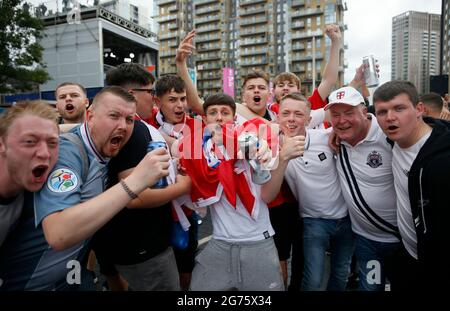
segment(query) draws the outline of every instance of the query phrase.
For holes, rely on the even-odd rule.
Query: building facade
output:
[[[223,91],[224,73],[231,69],[234,74],[234,91],[239,95],[242,84],[242,77],[255,68],[270,73],[271,78],[282,71],[291,71],[298,75],[302,82],[303,91],[308,95],[312,90],[313,84],[318,85],[329,53],[330,40],[324,35],[325,24],[336,23],[340,25],[343,32],[346,28],[342,18],[347,5],[339,0],[174,0],[157,0],[159,29],[158,33],[160,44],[160,73],[176,73],[174,61],[176,48],[188,30],[195,28],[197,32],[195,42],[197,51],[189,65],[197,71],[197,86],[200,94],[204,96]],[[344,60],[344,44],[341,49],[339,73],[339,85],[343,84]]]
[[[441,16],[438,14],[433,14],[411,11],[409,11],[392,18],[392,37],[391,80],[401,79],[410,81],[414,83],[420,93],[427,93],[430,89],[430,76],[440,74],[440,24]]]
[[[450,0],[442,0],[442,8],[441,39],[441,74],[450,75]],[[449,78],[448,91],[450,93],[450,80]]]

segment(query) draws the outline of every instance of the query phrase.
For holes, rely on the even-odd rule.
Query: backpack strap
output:
[[[87,178],[89,167],[89,160],[83,143],[80,137],[74,133],[69,132],[65,132],[67,133],[63,133],[59,136],[71,142],[76,146],[77,146],[80,152],[82,163],[83,168],[82,169],[82,181],[85,182]]]

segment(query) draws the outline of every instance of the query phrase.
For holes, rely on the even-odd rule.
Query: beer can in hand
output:
[[[147,151],[148,152],[150,152],[156,149],[161,148],[165,148],[167,151],[167,146],[165,142],[161,141],[152,141],[148,144]],[[163,177],[155,183],[151,188],[154,189],[159,189],[166,188],[168,185],[167,178],[165,177]]]
[[[367,56],[363,57],[364,73],[365,82],[367,87],[375,87],[379,85],[379,81],[377,71],[376,73],[375,60],[372,54],[371,56]]]

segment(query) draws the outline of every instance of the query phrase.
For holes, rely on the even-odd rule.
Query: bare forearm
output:
[[[90,237],[100,228],[122,209],[130,200],[130,196],[124,191],[122,185],[118,184],[107,191],[88,201],[76,205],[59,212],[51,214],[44,219],[42,224],[47,241],[52,248],[56,250],[63,250],[73,246]],[[125,180],[128,186],[133,192],[137,193],[141,191],[136,185],[131,176]]]
[[[184,194],[188,193],[189,189],[185,186],[181,184],[173,184],[163,189],[152,189],[148,188],[141,193],[138,198],[131,201],[127,206],[129,208],[150,208],[159,207],[163,205],[168,203]]]
[[[286,170],[288,164],[288,160],[280,160],[276,169],[271,171],[271,179],[265,184],[262,187],[261,195],[264,202],[268,204],[274,200],[280,191],[284,178],[284,174]]]
[[[329,95],[334,85],[336,84],[338,75],[339,60],[340,40],[336,42],[332,42],[330,49],[330,57],[324,69],[323,76],[322,80],[318,88],[319,94],[324,101]]]
[[[180,63],[178,62],[176,63],[178,74],[184,81],[186,86],[186,90],[187,102],[190,108],[195,112],[201,115],[205,114],[204,113],[202,104],[202,100],[199,97],[196,86],[194,85],[192,80],[189,75],[188,69],[186,63]]]

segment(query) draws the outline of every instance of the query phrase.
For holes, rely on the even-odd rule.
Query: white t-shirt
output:
[[[254,184],[251,180],[251,173],[249,163],[241,160],[241,164],[247,169],[244,172],[248,184],[255,198],[254,215],[255,218],[251,217],[249,213],[241,202],[238,195],[237,198],[236,208],[230,204],[223,190],[219,201],[210,205],[210,210],[213,229],[213,239],[222,240],[229,242],[236,242],[259,241],[274,235],[275,233],[270,221],[268,208],[266,203],[261,198],[261,186]]]
[[[411,147],[407,148],[402,148],[395,144],[393,150],[393,160],[392,165],[394,177],[395,188],[397,195],[397,220],[403,244],[410,255],[417,259],[417,237],[410,205],[408,183],[408,175],[411,167],[417,155],[422,147],[430,136],[432,131],[430,131]]]
[[[340,219],[348,215],[348,209],[343,197],[338,175],[336,168],[336,162],[332,151],[328,145],[328,139],[331,129],[329,130],[307,130],[306,137],[305,151],[303,156],[290,160],[285,174],[285,178],[299,203],[299,209],[301,217],[306,217],[332,219]]]
[[[376,118],[372,115],[370,128],[366,137],[354,146],[341,142],[345,148],[341,148],[342,154],[338,158],[337,166],[344,198],[348,205],[352,224],[352,228],[354,232],[368,239],[379,242],[393,243],[400,240],[391,232],[395,232],[398,237],[396,202],[396,196],[392,171],[392,148],[378,124]]]
[[[23,203],[24,197],[22,193],[16,197],[11,203],[4,205],[0,204],[0,246],[3,242],[11,228],[19,218],[23,207]]]

